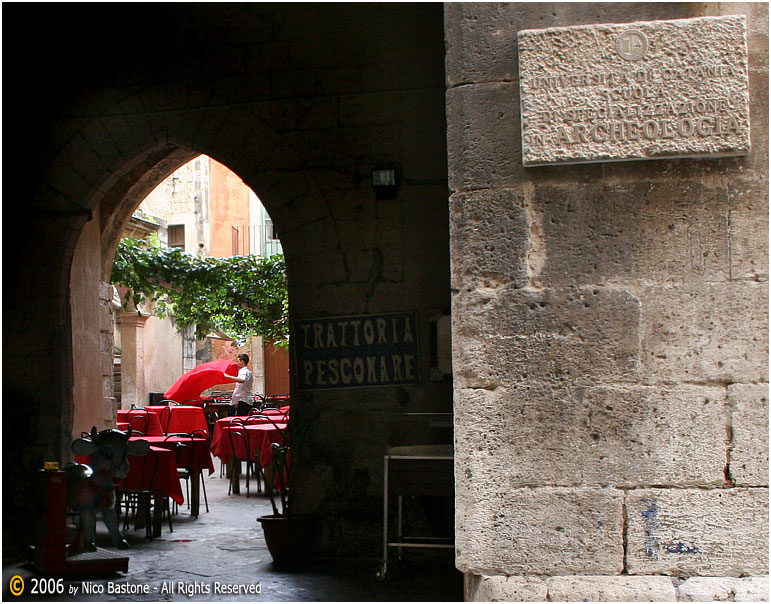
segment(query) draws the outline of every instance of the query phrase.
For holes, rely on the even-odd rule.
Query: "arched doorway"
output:
[[[330,514],[329,549],[377,551],[383,452],[402,413],[452,411],[451,383],[431,378],[430,319],[450,307],[442,5],[347,7],[343,14],[308,5],[231,7],[223,15],[204,5],[192,7],[181,23],[175,14],[133,6],[104,40],[106,52],[93,54],[94,39],[82,31],[83,46],[62,43],[51,59],[60,70],[60,96],[53,99],[27,76],[33,94],[25,113],[35,125],[24,139],[30,153],[23,175],[34,210],[17,232],[18,249],[28,250],[5,275],[15,283],[16,300],[3,313],[25,338],[7,336],[4,386],[15,406],[4,405],[4,425],[20,427],[5,443],[6,460],[23,449],[24,464],[8,468],[7,480],[18,486],[9,492],[9,509],[21,510],[31,495],[25,485],[25,475],[48,459],[67,460],[72,433],[73,390],[71,300],[78,299],[78,286],[70,292],[72,258],[81,233],[87,232],[102,258],[87,272],[106,284],[111,253],[126,215],[155,183],[196,154],[205,153],[232,169],[260,196],[278,228],[285,247],[290,284],[291,315],[301,319],[406,311],[417,313],[422,346],[418,385],[307,392],[300,398],[318,415],[311,441],[317,454],[307,505]],[[372,185],[372,170],[396,166],[399,179],[395,198],[378,198]],[[165,35],[150,36],[139,49],[125,33],[147,30],[147,23]],[[84,403],[105,398],[98,379]],[[32,366],[43,378],[33,385],[25,376]],[[53,29],[44,38],[52,44],[62,37]],[[68,80],[69,65],[82,69]],[[96,334],[92,346],[104,344]],[[70,30],[68,39],[82,39]]]
[[[151,249],[176,249],[194,259],[250,256],[255,262],[283,253],[277,229],[257,195],[245,185],[238,175],[208,156],[200,155],[177,169],[165,179],[143,200],[130,217],[122,236],[147,241]],[[199,334],[193,325],[182,329],[178,317],[167,317],[165,312],[154,313],[152,302],[142,305],[141,311],[125,312],[117,292],[112,292],[113,300],[100,299],[100,309],[112,306],[114,315],[115,399],[119,408],[127,409],[133,405],[142,406],[160,397],[179,376],[203,362],[225,359],[233,360],[239,352],[250,356],[253,375],[253,393],[265,396],[289,392],[289,359],[287,349],[250,332],[231,333],[221,325]],[[90,303],[87,299],[73,305],[73,342],[75,361],[75,387],[88,383],[89,353],[94,347],[82,326],[89,323],[77,318]],[[91,423],[78,416],[88,412],[88,408],[78,408],[77,401],[86,398],[75,393],[76,409],[73,434],[78,435],[84,426],[90,429]],[[73,286],[87,276],[81,270],[72,274]],[[78,258],[78,254],[83,246],[79,246],[75,264],[88,265],[89,257]],[[217,388],[223,393],[233,388],[224,383]],[[113,284],[122,285],[113,272],[111,276]],[[105,362],[104,381],[110,381]],[[109,340],[108,326],[102,338]]]

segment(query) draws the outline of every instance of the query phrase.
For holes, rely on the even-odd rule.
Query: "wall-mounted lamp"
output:
[[[390,168],[376,168],[372,170],[372,185],[375,191],[376,199],[392,199],[396,197],[398,185],[398,177],[396,168],[388,167]]]

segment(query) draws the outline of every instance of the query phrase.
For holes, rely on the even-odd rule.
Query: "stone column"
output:
[[[119,317],[121,336],[121,373],[122,395],[121,408],[130,408],[132,403],[138,406],[144,406],[147,402],[147,397],[144,374],[144,327],[149,315],[139,315],[135,312],[122,312]]]
[[[191,371],[198,363],[197,354],[197,347],[196,330],[195,326],[190,326],[185,328],[182,334],[183,342],[183,372]]]
[[[249,351],[250,359],[250,365],[253,376],[253,392],[257,394],[261,394],[265,393],[265,378],[264,355],[264,345],[263,338],[254,336],[251,340],[251,346]]]
[[[114,336],[112,299],[113,291],[112,284],[101,282],[99,292],[99,349],[103,400],[103,413],[107,425],[114,425],[116,402],[115,396],[113,371],[114,365]]]

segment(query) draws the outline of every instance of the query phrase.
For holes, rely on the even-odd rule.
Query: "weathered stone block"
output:
[[[463,292],[456,297],[455,307],[464,320],[457,330],[461,334],[487,333],[502,336],[516,336],[555,335],[587,341],[592,340],[602,345],[607,341],[614,341],[619,348],[632,352],[640,343],[635,334],[628,333],[637,331],[639,318],[639,301],[627,291],[602,286],[585,288],[539,289],[504,287],[481,287],[473,291]]]
[[[453,88],[447,91],[447,134],[449,177],[450,189],[454,191],[509,186],[521,180],[522,174],[520,140],[519,110],[516,101],[516,85],[509,83],[490,83]]]
[[[644,179],[631,182],[595,182],[537,186],[533,195],[533,213],[541,216],[545,258],[542,269],[535,278],[546,286],[593,283],[643,278],[660,281],[727,280],[730,276],[731,251],[727,234],[731,204],[728,191],[715,183],[694,182],[690,179],[672,182]]]
[[[744,281],[673,286],[666,285],[649,287],[639,293],[642,308],[641,317],[642,359],[645,372],[651,382],[661,381],[764,382],[768,380],[768,284]]]
[[[548,590],[546,580],[540,577],[502,576],[481,576],[469,573],[465,576],[464,601],[494,602],[498,601],[519,602],[543,602],[547,601]]]
[[[730,476],[738,486],[768,486],[769,468],[769,456],[768,447],[769,439],[768,384],[730,384],[728,388],[728,403],[731,410],[732,446],[730,453]]]
[[[448,41],[446,67],[448,87],[487,81],[513,81],[518,77],[518,57],[515,51],[515,35],[518,30],[534,28],[547,28],[592,23],[619,23],[643,20],[668,19],[699,16],[704,10],[703,6],[690,3],[604,3],[600,11],[593,3],[541,3],[535,11],[525,3],[458,2],[445,4],[445,34]]]
[[[637,387],[572,387],[565,385],[531,383],[509,388],[455,390],[456,440],[464,445],[463,451],[456,450],[458,469],[464,479],[475,480],[486,473],[493,473],[499,483],[513,487],[542,485],[638,487],[651,484],[685,486],[719,486],[723,484],[726,459],[726,429],[723,415],[725,392],[722,388],[684,386],[670,389]]]
[[[114,385],[115,383],[112,375],[107,376],[102,376],[102,393],[104,398],[109,402],[110,400],[114,402],[114,396],[115,392]],[[109,411],[112,411],[113,407],[109,407]]]
[[[731,578],[725,577],[692,577],[677,587],[677,600],[686,602],[697,601],[711,602],[716,601],[769,601],[768,576],[764,577]]]
[[[452,281],[456,287],[469,287],[475,282],[511,283],[521,287],[528,283],[527,257],[529,250],[529,220],[527,212],[523,205],[523,197],[512,190],[496,190],[453,194],[450,199],[450,212],[452,272]]]
[[[579,385],[587,386],[597,381],[632,381],[636,376],[636,357],[622,347],[609,343],[599,346],[555,334],[537,334],[530,336],[481,336],[477,338],[455,335],[453,341],[453,360],[455,388],[491,388],[516,385],[528,378],[538,381],[569,381]]]
[[[478,480],[466,481],[456,492],[456,565],[461,571],[482,574],[619,574],[623,568],[622,515],[622,492],[612,489],[521,488],[511,489],[500,483],[494,471]]]
[[[640,311],[638,301],[627,292],[603,288],[552,290],[528,290],[504,288],[488,288],[470,292],[461,291],[454,299],[454,311],[464,317],[464,321],[454,323],[454,364],[456,387],[476,387],[481,383],[508,385],[519,384],[526,378],[537,380],[571,379],[579,384],[590,385],[600,381],[631,381],[636,379],[639,362],[638,328]]]
[[[732,16],[530,30],[518,31],[522,130],[523,164],[532,165],[681,157],[748,155],[750,140],[748,67],[745,17]]]
[[[99,331],[102,333],[112,333],[114,329],[114,318],[112,310],[112,302],[100,298],[98,311]],[[112,353],[112,349],[110,349],[110,353]]]
[[[627,569],[630,574],[655,574],[724,576],[759,575],[768,572],[768,488],[750,489],[726,489],[704,490],[656,489],[633,491],[627,495],[626,504],[627,528]]]
[[[615,347],[611,344],[601,347],[553,334],[536,334],[532,336],[503,336],[491,335],[474,338],[454,334],[453,349],[454,382],[456,388],[495,388],[500,386],[509,387],[520,383],[527,378],[537,381],[573,382],[578,385],[588,386],[597,381],[631,381],[636,375],[634,357],[621,347]]]
[[[728,219],[728,232],[730,248],[730,278],[735,279],[745,279],[761,281],[768,281],[769,235],[768,184],[766,180],[751,182],[741,179],[736,179],[731,182],[730,196],[737,198],[737,202],[731,204]]]
[[[588,601],[599,602],[623,602],[672,601],[676,600],[676,590],[671,579],[667,577],[599,576],[566,576],[562,577],[551,577],[546,580],[549,601],[584,602]]]

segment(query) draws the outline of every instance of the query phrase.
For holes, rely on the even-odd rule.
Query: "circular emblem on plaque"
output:
[[[616,39],[616,50],[622,58],[632,61],[641,59],[646,54],[648,47],[648,41],[645,35],[638,30],[630,29],[620,34]]]

